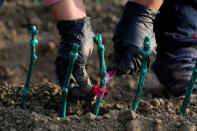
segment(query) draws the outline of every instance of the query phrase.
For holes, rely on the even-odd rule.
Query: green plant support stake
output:
[[[93,39],[96,45],[97,45],[98,51],[100,62],[100,84],[98,90],[99,92],[100,90],[100,94],[97,94],[96,104],[95,107],[94,112],[98,117],[99,111],[99,110],[102,100],[103,96],[105,92],[106,86],[106,67],[104,55],[105,50],[102,39],[102,35],[101,34],[97,34]]]
[[[101,0],[96,0],[96,4],[100,5],[101,4]]]
[[[27,98],[29,94],[29,90],[30,86],[29,88],[31,78],[32,76],[32,71],[36,61],[37,57],[36,52],[36,48],[38,44],[37,36],[38,32],[37,28],[34,26],[32,26],[31,29],[31,39],[30,43],[31,49],[31,58],[28,72],[26,80],[24,87],[22,91],[22,101],[21,105],[22,109],[26,109],[26,106]]]
[[[69,53],[69,57],[70,59],[68,65],[66,76],[64,82],[62,86],[62,108],[61,117],[66,118],[66,113],[67,103],[67,99],[68,91],[70,84],[70,79],[72,74],[73,68],[73,67],[78,56],[79,45],[75,43],[74,42],[71,52]]]
[[[144,46],[144,50],[142,52],[143,57],[142,59],[142,63],[140,71],[140,77],[137,90],[136,93],[136,94],[133,104],[132,109],[135,113],[137,109],[139,103],[140,97],[142,93],[144,86],[145,79],[148,73],[148,68],[147,61],[148,63],[148,58],[151,52],[150,39],[149,37],[145,37]]]
[[[193,71],[190,82],[189,82],[186,92],[185,96],[181,109],[181,114],[184,115],[186,114],[187,106],[188,106],[190,102],[190,98],[195,87],[195,83],[197,78],[197,62],[196,60],[195,66],[193,70]]]
[[[40,0],[32,0],[33,4],[38,5],[40,2]]]

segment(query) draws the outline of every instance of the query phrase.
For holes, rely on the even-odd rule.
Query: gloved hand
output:
[[[147,36],[150,36],[152,41],[150,42],[155,44],[155,40],[153,30],[153,22],[158,11],[154,11],[136,3],[129,1],[126,5],[122,16],[118,24],[114,33],[113,39],[114,47],[114,53],[112,57],[110,59],[108,67],[108,71],[114,69],[118,71],[117,73],[118,75],[125,74],[133,74],[139,71],[142,61],[142,57],[141,52],[143,49],[144,38]]]
[[[92,53],[93,47],[93,42],[92,38],[94,34],[92,31],[90,24],[90,18],[87,17],[79,20],[69,21],[60,21],[57,23],[57,27],[59,31],[61,38],[61,40],[56,61],[55,60],[56,70],[57,76],[61,85],[63,84],[66,74],[68,64],[69,60],[69,53],[72,49],[73,43],[78,43],[80,47],[78,53],[78,57],[75,63],[72,74],[73,76],[72,82],[76,82],[73,87],[69,89],[69,96],[78,99],[83,99],[83,97],[87,97],[88,93],[91,92],[92,87],[89,76],[88,75],[85,67],[87,63],[88,56]]]

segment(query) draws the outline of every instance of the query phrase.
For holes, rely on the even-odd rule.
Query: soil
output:
[[[123,131],[127,130],[130,131],[197,131],[197,95],[193,95],[191,99],[191,103],[187,111],[187,116],[180,115],[180,107],[183,101],[183,97],[177,98],[172,97],[162,88],[153,88],[153,84],[146,84],[146,85],[137,113],[131,112],[131,107],[138,79],[127,76],[123,76],[119,78],[115,78],[109,82],[107,94],[105,95],[103,104],[100,113],[98,117],[91,113],[95,104],[81,101],[69,101],[68,116],[66,120],[59,117],[60,107],[61,91],[55,73],[54,62],[58,45],[59,39],[58,33],[55,26],[55,23],[48,9],[41,4],[35,5],[29,0],[19,0],[15,1],[7,0],[0,13],[0,61],[0,131],[54,131],[73,130],[108,131],[112,130]],[[106,60],[113,50],[111,40],[114,28],[119,18],[126,0],[109,0],[101,1],[100,5],[95,1],[87,0],[87,12],[92,18],[92,26],[95,32],[101,32],[104,37],[104,41],[106,48]],[[31,83],[30,94],[28,98],[27,109],[23,111],[20,107],[21,97],[21,90],[25,81],[28,68],[30,54],[29,39],[29,26],[36,25],[39,29],[39,37],[38,35],[39,44],[37,53],[39,58],[35,67]],[[94,85],[99,81],[99,62],[95,46],[95,51],[89,61],[88,72]]]
[[[141,131],[196,131],[197,121],[197,95],[193,95],[191,99],[191,103],[187,111],[187,115],[185,116],[180,115],[180,108],[183,101],[183,97],[171,99],[165,99],[157,98],[146,100],[141,100],[139,106],[137,113],[131,111],[131,103],[126,103],[124,104],[104,102],[100,110],[100,114],[97,117],[90,112],[93,110],[94,105],[91,103],[79,101],[69,101],[68,116],[65,120],[59,117],[60,109],[61,101],[60,103],[61,93],[60,89],[58,85],[46,82],[37,84],[31,86],[30,95],[28,98],[27,109],[23,111],[20,107],[21,99],[21,92],[22,86],[16,86],[2,85],[0,89],[0,119],[1,121],[0,126],[0,130],[5,131],[9,130],[12,131],[33,131],[40,131],[44,130],[48,131],[79,130],[104,131],[115,130],[122,131],[126,130]],[[107,99],[105,97],[104,101]],[[70,108],[73,110],[69,110]]]

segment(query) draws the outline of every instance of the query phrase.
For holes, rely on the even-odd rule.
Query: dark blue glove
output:
[[[90,18],[87,17],[82,19],[70,21],[60,21],[57,23],[57,27],[59,31],[61,38],[60,46],[59,47],[58,54],[57,58],[55,62],[56,66],[56,70],[57,76],[61,85],[63,84],[66,74],[68,64],[69,60],[69,53],[72,49],[73,43],[78,43],[80,47],[79,50],[79,54],[73,69],[72,76],[73,74],[73,81],[77,82],[75,83],[74,87],[69,89],[69,94],[70,96],[79,98],[88,95],[87,92],[91,91],[92,87],[89,76],[88,75],[85,67],[86,67],[88,56],[92,53],[93,47],[93,42],[92,38],[94,34],[92,31],[90,24]]]
[[[109,70],[115,69],[117,70],[119,75],[124,74],[132,74],[139,71],[141,65],[142,59],[141,50],[142,52],[144,40],[146,36],[150,36],[152,39],[152,43],[155,42],[153,28],[153,22],[158,11],[154,11],[136,3],[132,2],[128,2],[125,7],[124,11],[114,33],[113,39],[114,47],[114,53],[109,62],[108,69]]]

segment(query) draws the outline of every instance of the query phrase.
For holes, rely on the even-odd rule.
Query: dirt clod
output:
[[[191,125],[183,124],[180,129],[180,131],[196,131],[197,129],[195,125]]]
[[[137,115],[136,113],[129,109],[130,110],[125,110],[119,113],[118,120],[121,121],[129,121],[134,119],[138,116]]]
[[[127,130],[130,131],[143,131],[143,128],[141,124],[138,120],[133,120],[129,122],[128,122],[127,126]]]
[[[94,120],[96,118],[95,114],[88,112],[90,113],[85,114],[85,118],[88,120]]]

